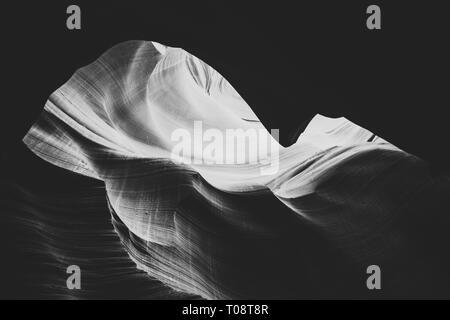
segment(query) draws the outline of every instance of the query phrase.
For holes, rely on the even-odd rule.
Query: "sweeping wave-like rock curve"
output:
[[[430,173],[425,162],[344,118],[330,118],[317,114],[292,146],[282,147],[264,127],[252,109],[225,78],[210,66],[182,49],[147,41],[127,41],[110,49],[94,62],[76,71],[72,78],[50,96],[40,116],[24,138],[25,144],[38,156],[57,166],[103,181],[114,227],[124,247],[137,267],[174,290],[196,295],[208,299],[269,298],[361,297],[368,294],[366,267],[376,264],[385,270],[383,283],[394,296],[410,289],[394,285],[404,282],[404,271],[417,243],[411,236],[409,223],[423,214],[423,203],[430,201],[429,195],[449,187]],[[195,137],[195,123],[201,123],[203,131],[211,129],[225,137],[227,130],[253,130],[273,147],[261,152],[249,147],[252,160],[238,163],[214,162],[211,154],[195,146],[177,159],[172,155],[178,146],[172,135],[178,129]],[[263,173],[269,164],[274,162],[276,169]]]

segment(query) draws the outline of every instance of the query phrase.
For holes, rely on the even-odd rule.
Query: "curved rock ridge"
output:
[[[248,298],[294,298],[360,296],[365,294],[365,268],[372,264],[386,265],[394,278],[398,273],[398,259],[413,246],[404,230],[398,227],[414,209],[421,196],[436,186],[436,180],[430,174],[425,163],[345,118],[333,119],[317,114],[292,146],[282,147],[264,127],[254,112],[226,79],[210,66],[182,49],[147,41],[127,41],[110,49],[94,62],[76,71],[72,78],[50,96],[41,115],[23,139],[25,144],[40,157],[57,166],[103,181],[115,229],[129,255],[139,268],[175,290],[211,299]],[[177,130],[196,137],[196,123],[201,124],[203,132],[209,131],[226,138],[228,130],[254,131],[273,147],[262,151],[249,147],[249,159],[236,163],[215,163],[204,149],[194,147],[176,159],[172,154],[178,143],[172,136]],[[276,161],[276,170],[262,174],[269,161]]]

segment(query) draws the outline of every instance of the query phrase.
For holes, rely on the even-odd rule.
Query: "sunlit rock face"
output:
[[[375,263],[386,270],[386,278],[398,283],[404,281],[402,275],[418,240],[412,240],[410,224],[423,214],[423,204],[436,189],[442,190],[442,183],[431,176],[423,162],[344,118],[331,119],[317,114],[294,144],[285,148],[266,130],[252,110],[227,80],[207,64],[183,50],[145,41],[129,41],[115,46],[91,64],[78,70],[70,80],[49,97],[42,114],[24,138],[25,144],[36,154],[54,165],[103,181],[114,227],[125,249],[138,268],[175,290],[209,299],[260,298],[363,297],[367,295],[366,267]],[[213,152],[205,152],[208,143],[203,135],[201,148],[195,145],[195,123],[201,123],[203,132],[213,132],[216,139],[227,136],[227,129],[258,133],[258,138],[244,148],[248,157],[240,162],[217,161],[218,146]],[[186,152],[174,155],[180,141],[173,138],[179,130],[194,138]],[[255,141],[267,141],[268,149],[251,148]],[[395,287],[387,285],[387,292],[397,295]],[[222,143],[224,158],[229,140]],[[264,173],[269,163],[272,169]]]

